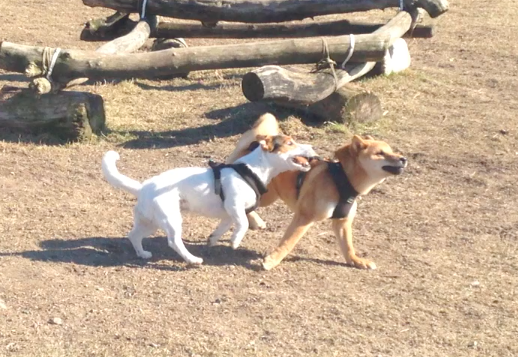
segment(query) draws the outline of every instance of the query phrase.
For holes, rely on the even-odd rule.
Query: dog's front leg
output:
[[[229,202],[225,204],[225,208],[227,212],[232,219],[235,224],[235,228],[231,238],[232,249],[237,249],[245,235],[249,227],[248,221],[244,206],[237,204],[233,202]]]
[[[214,231],[209,237],[207,243],[210,246],[214,246],[225,233],[229,230],[232,225],[233,221],[230,217],[227,218],[222,220]]]
[[[376,269],[376,264],[373,262],[366,259],[361,258],[356,255],[355,250],[353,246],[352,223],[354,216],[349,218],[332,220],[332,225],[335,236],[340,246],[342,253],[348,264],[352,265],[357,268],[364,269]]]
[[[279,264],[292,250],[301,238],[313,224],[313,220],[299,213],[295,213],[295,216],[287,229],[281,241],[276,249],[264,259],[263,266],[264,270],[270,270]]]

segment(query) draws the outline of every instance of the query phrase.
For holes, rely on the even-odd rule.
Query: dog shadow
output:
[[[137,257],[131,243],[125,238],[114,237],[110,238],[100,237],[85,238],[68,240],[64,239],[53,239],[44,241],[40,243],[41,250],[34,250],[0,255],[18,255],[34,261],[66,263],[97,267],[114,267],[118,266],[141,267],[148,267],[163,270],[184,270],[186,265],[183,259],[172,249],[168,246],[166,237],[156,237],[144,239],[143,244],[145,249],[153,253],[152,259],[145,260]],[[217,246],[209,247],[203,242],[194,242],[184,241],[187,249],[194,255],[202,257],[205,265],[217,266],[232,265],[241,266],[254,271],[259,268],[257,264],[251,262],[263,257],[256,252],[242,248],[235,250],[230,247],[227,242],[221,242]],[[164,261],[173,261],[181,264],[164,264]]]
[[[246,103],[235,107],[214,110],[205,114],[207,118],[218,122],[214,124],[188,128],[179,130],[171,130],[159,132],[141,131],[132,131],[126,132],[137,138],[125,142],[120,145],[125,148],[136,149],[167,148],[197,144],[201,142],[210,141],[216,137],[223,138],[241,134],[250,128],[257,118],[260,115],[267,111],[271,107],[262,103]]]
[[[221,138],[242,134],[250,128],[260,115],[269,112],[275,115],[277,119],[281,122],[294,114],[294,112],[268,103],[252,103],[248,102],[237,106],[213,110],[205,114],[206,118],[211,120],[218,121],[217,123],[198,127],[188,128],[180,130],[172,130],[159,132],[141,131],[132,131],[124,132],[136,137],[135,139],[124,142],[120,146],[125,148],[134,149],[150,149],[161,148],[161,149],[195,144],[212,140],[216,137]],[[322,121],[316,120],[312,115],[300,115],[302,122],[306,125],[314,127],[321,127]]]

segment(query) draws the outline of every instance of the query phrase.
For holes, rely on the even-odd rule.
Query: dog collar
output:
[[[222,189],[221,182],[221,170],[225,168],[230,168],[237,172],[248,185],[252,188],[256,195],[256,200],[255,204],[251,207],[244,209],[247,214],[255,210],[258,206],[261,195],[267,192],[267,189],[265,185],[261,180],[247,165],[243,163],[235,164],[229,164],[217,163],[209,159],[209,165],[213,170],[215,185],[215,193],[219,195],[222,201],[226,200]]]

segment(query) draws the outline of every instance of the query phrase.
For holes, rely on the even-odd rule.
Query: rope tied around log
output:
[[[325,38],[322,37],[322,59],[318,62],[316,64],[315,68],[312,72],[316,72],[326,68],[330,68],[334,79],[334,91],[338,90],[337,89],[338,83],[338,79],[336,74],[335,67],[337,64],[335,61],[330,58],[329,47],[328,49],[328,44]]]
[[[335,70],[336,62],[330,58],[330,55],[327,41],[322,37],[322,46],[323,44],[322,53],[322,59],[316,64],[316,68],[312,71],[313,73],[321,70],[326,68],[330,68],[332,74],[334,79],[334,91],[338,90],[338,80],[337,75]],[[340,66],[340,69],[345,70],[345,66],[352,56],[354,52],[355,44],[355,38],[353,34],[350,34],[350,45],[347,57],[343,61]]]
[[[355,38],[353,34],[350,34],[350,45],[348,54],[345,60],[342,62],[341,67],[342,69],[346,69],[345,68],[346,63],[350,60],[354,52],[355,44]]]
[[[28,77],[35,77],[29,85],[30,88],[40,95],[45,94],[58,89],[58,86],[53,86],[52,74],[61,50],[60,48],[53,49],[49,47],[45,47],[42,52],[42,57],[41,66],[38,66],[36,63],[32,62],[28,65],[25,72]]]
[[[147,0],[143,0],[141,9],[140,14],[140,19],[142,20],[146,18],[146,14]]]
[[[45,47],[43,51],[42,58],[42,62],[43,74],[50,82],[51,80],[51,76],[58,57],[62,49],[58,48],[56,48],[52,53],[52,49],[48,47]]]

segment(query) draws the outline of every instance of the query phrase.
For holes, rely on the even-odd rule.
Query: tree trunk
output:
[[[219,23],[214,27],[208,27],[195,23],[187,23],[163,22],[158,24],[156,30],[151,33],[150,37],[170,39],[181,38],[234,38],[238,39],[257,38],[295,38],[325,36],[338,36],[346,34],[362,34],[371,33],[381,28],[385,24],[354,23],[347,20],[307,23],[269,24],[251,24]],[[128,33],[138,23],[129,19],[123,25],[105,29],[101,32],[90,32],[89,27],[84,28],[81,35],[81,40],[88,41],[108,41]],[[432,38],[435,34],[437,26],[433,23],[418,23],[415,28],[405,33],[402,37],[413,38]]]
[[[212,23],[220,21],[258,23],[282,22],[296,20],[323,15],[373,10],[400,6],[400,0],[301,0],[297,1],[283,0],[199,0],[195,1],[189,0],[148,0],[146,9],[147,13],[169,17],[196,20],[208,23]],[[82,0],[85,5],[93,7],[105,7],[126,13],[140,13],[142,1],[138,0]],[[437,17],[448,10],[449,5],[447,0],[404,0],[405,9],[420,7],[427,11],[431,17]]]
[[[214,27],[206,27],[199,24],[191,23],[179,23],[169,22],[159,24],[155,32],[151,34],[151,37],[164,38],[175,38],[179,37],[188,38],[235,38],[239,39],[254,38],[294,38],[324,36],[338,36],[348,34],[363,34],[372,33],[385,25],[383,24],[354,23],[347,20],[336,21],[305,23],[271,24],[249,24],[219,23]],[[429,38],[433,36],[435,31],[435,25],[426,24],[428,25],[417,24],[413,31],[408,31],[403,37],[422,38]]]
[[[362,76],[374,68],[376,62],[366,62],[347,65],[345,70],[336,69],[336,83],[332,72],[328,70],[324,72],[308,72],[293,68],[284,68],[277,66],[265,66],[244,75],[242,82],[242,90],[245,97],[252,102],[261,101],[285,101],[297,104],[308,105],[319,101],[327,97],[337,89],[349,82]]]
[[[299,64],[316,63],[322,59],[323,41],[319,38],[307,38],[243,44],[181,48],[148,53],[107,55],[98,53],[73,50],[63,50],[56,63],[52,79],[63,84],[77,78],[85,77],[100,80],[108,78],[154,78],[161,76],[200,70],[233,68],[254,67],[272,64]],[[356,45],[350,61],[355,62],[380,61],[392,43],[409,29],[412,17],[406,12],[400,12],[390,22],[375,33],[355,36]],[[29,64],[41,68],[43,48],[15,44],[4,42],[0,44],[0,68],[8,71],[24,73]],[[350,36],[327,37],[327,41],[330,57],[339,62],[346,58],[350,50]]]
[[[377,96],[371,92],[363,91],[350,84],[346,84],[331,95],[309,106],[299,104],[291,102],[276,101],[272,102],[277,106],[292,109],[305,114],[309,114],[323,121],[342,123],[348,125],[352,123],[365,123],[379,120],[382,116],[381,102]]]
[[[26,89],[4,87],[0,93],[0,128],[12,130],[16,132],[35,134],[49,134],[65,141],[78,141],[89,139],[93,133],[99,134],[105,125],[105,118],[104,103],[102,97],[91,93],[66,91],[55,94],[36,95],[33,91]]]

